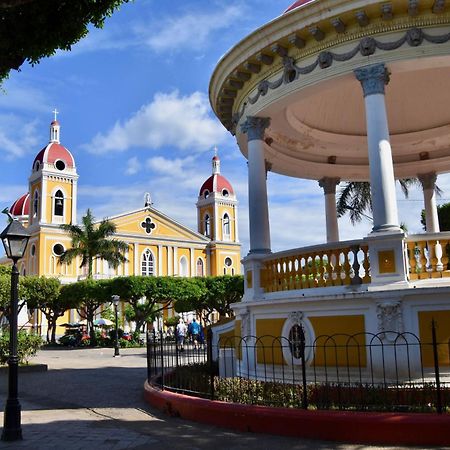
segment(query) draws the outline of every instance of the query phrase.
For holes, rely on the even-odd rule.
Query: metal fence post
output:
[[[433,359],[434,358],[435,379],[436,385],[436,405],[437,413],[442,415],[442,399],[441,394],[440,379],[439,364],[437,343],[436,332],[436,324],[434,318],[433,318],[431,323],[432,333]]]
[[[214,400],[215,393],[214,390],[214,380],[213,359],[213,347],[212,349],[213,333],[211,328],[210,328],[207,333],[207,357],[209,369],[210,377],[210,394],[211,400]]]
[[[161,368],[161,389],[164,390],[164,386],[165,382],[164,378],[165,374],[164,367],[164,357],[163,338],[163,333],[164,332],[160,331],[160,348]]]
[[[150,334],[147,330],[146,336],[146,340],[147,360],[147,381],[149,382],[151,378],[152,374],[151,365],[151,349]]]

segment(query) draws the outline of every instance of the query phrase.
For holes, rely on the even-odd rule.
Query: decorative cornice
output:
[[[227,127],[234,132],[236,126],[245,113],[248,104],[252,105],[256,103],[260,98],[265,96],[271,90],[275,90],[285,84],[291,83],[297,80],[302,76],[310,73],[317,69],[326,69],[332,66],[334,62],[344,62],[350,60],[359,54],[366,57],[375,54],[377,50],[388,51],[396,50],[406,43],[411,47],[417,47],[421,45],[425,42],[436,44],[443,44],[450,41],[450,32],[440,35],[431,35],[419,28],[411,28],[401,37],[394,41],[388,42],[380,41],[372,37],[368,36],[363,37],[352,50],[342,53],[337,53],[327,50],[320,52],[317,56],[316,60],[306,66],[298,66],[294,58],[287,56],[282,58],[283,71],[282,75],[277,79],[272,81],[265,79],[259,82],[256,93],[252,96],[248,95],[247,99],[243,101],[241,110],[233,114],[229,111],[230,123]]]
[[[336,187],[340,182],[340,178],[328,177],[324,177],[318,181],[320,188],[321,186],[324,190],[324,195],[331,194],[335,194],[336,192]]]
[[[432,189],[434,191],[437,178],[437,176],[435,172],[429,172],[431,173],[418,174],[417,176],[422,185],[423,190],[427,190]]]
[[[241,126],[241,131],[247,134],[248,141],[255,140],[263,140],[264,136],[265,129],[270,126],[270,118],[266,118],[253,116],[247,116],[246,120]]]
[[[356,69],[354,71],[356,77],[361,84],[363,89],[364,97],[377,94],[385,94],[385,86],[389,81],[389,73],[384,63],[375,64]]]

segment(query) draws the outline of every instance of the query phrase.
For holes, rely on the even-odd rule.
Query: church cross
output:
[[[56,108],[52,111],[54,114],[54,119],[56,122],[57,118],[57,114],[59,114],[59,110],[58,112]]]
[[[149,234],[153,231],[152,230],[156,228],[156,226],[152,221],[150,217],[148,217],[141,223],[141,227]]]

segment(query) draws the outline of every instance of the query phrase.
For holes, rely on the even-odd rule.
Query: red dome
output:
[[[295,2],[284,11],[284,13],[286,13],[299,7],[303,5],[311,2],[316,0],[298,0]]]
[[[33,169],[38,160],[42,165],[43,163],[54,164],[58,160],[65,161],[66,167],[71,168],[75,167],[74,159],[70,151],[60,144],[54,142],[49,144],[44,148],[40,151],[34,160],[33,165]]]
[[[208,190],[208,193],[216,192],[222,194],[224,189],[230,194],[233,195],[234,191],[230,183],[226,178],[219,174],[213,174],[204,182],[200,190],[200,196],[204,196],[204,192]]]
[[[29,193],[26,193],[14,202],[10,208],[10,213],[14,216],[24,216],[29,215],[30,203],[30,197]]]

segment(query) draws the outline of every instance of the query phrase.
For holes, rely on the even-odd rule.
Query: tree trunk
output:
[[[51,339],[51,343],[56,344],[56,329],[57,327],[56,320],[52,325]]]

